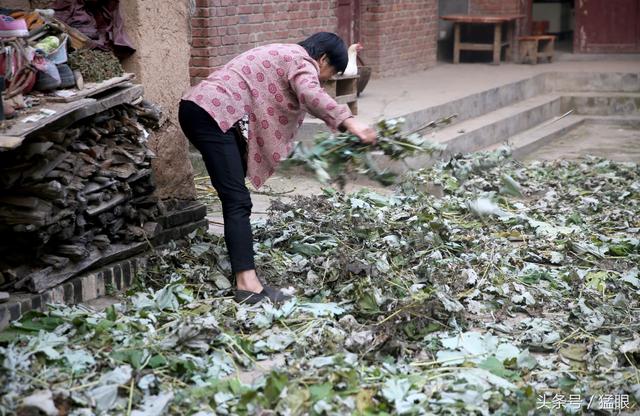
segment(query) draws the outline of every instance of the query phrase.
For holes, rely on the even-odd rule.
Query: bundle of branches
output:
[[[317,136],[312,147],[309,148],[302,143],[298,142],[291,156],[282,164],[285,169],[295,166],[303,166],[308,170],[314,172],[318,180],[323,183],[337,183],[341,188],[345,186],[349,173],[363,174],[386,186],[394,183],[396,174],[386,169],[381,169],[375,161],[375,155],[383,154],[393,160],[403,160],[409,157],[421,155],[430,155],[444,150],[444,146],[439,144],[430,142],[424,137],[416,133],[407,134],[401,130],[405,119],[399,118],[380,121],[377,126],[378,130],[378,136],[375,144],[363,144],[358,137],[348,133],[331,134],[323,133]],[[428,124],[430,128],[450,122],[451,116]]]

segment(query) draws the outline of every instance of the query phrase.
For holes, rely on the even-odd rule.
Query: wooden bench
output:
[[[524,36],[518,37],[519,45],[519,59],[521,63],[537,64],[539,58],[547,58],[548,62],[553,61],[555,36],[553,35],[532,35],[530,36]]]
[[[324,82],[323,87],[328,94],[333,97],[338,104],[347,104],[351,110],[352,114],[357,115],[358,110],[357,101],[357,84],[359,76],[357,75],[351,76],[337,75]]]

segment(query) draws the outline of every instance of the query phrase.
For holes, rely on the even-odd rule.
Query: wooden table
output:
[[[460,50],[487,51],[493,51],[493,64],[497,65],[500,63],[501,51],[503,46],[507,46],[507,59],[514,60],[514,54],[516,49],[515,26],[517,21],[525,16],[523,15],[466,15],[458,14],[441,16],[441,19],[453,22],[454,26],[454,44],[453,63],[456,64],[460,62]],[[461,42],[461,25],[477,25],[479,24],[494,25],[494,30],[493,43],[481,43]],[[507,35],[505,40],[502,39],[502,29],[503,25],[507,25]]]

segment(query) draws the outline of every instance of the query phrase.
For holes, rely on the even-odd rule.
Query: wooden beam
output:
[[[455,22],[454,25],[454,43],[453,62],[454,64],[458,64],[460,60],[461,32],[461,25],[459,22]]]
[[[494,32],[493,55],[493,65],[499,65],[501,60],[502,28],[502,23],[495,23],[494,26]]]
[[[16,148],[20,146],[26,137],[22,136],[12,136],[0,135],[0,150],[4,149],[8,150]]]
[[[493,44],[483,43],[461,43],[459,47],[460,50],[481,51],[492,51],[494,50],[494,46]]]
[[[34,113],[28,114],[18,119],[12,120],[12,124],[4,133],[0,138],[0,151],[17,148],[21,145],[28,135],[51,124],[52,123],[96,100],[80,100],[73,103],[53,103],[50,105],[43,105],[41,109],[53,110],[55,113],[45,116],[39,120],[32,122],[25,122],[26,119],[34,115]]]
[[[60,90],[74,95],[59,96],[55,95],[46,97],[46,101],[51,102],[58,102],[67,103],[90,97],[101,93],[121,84],[125,83],[135,78],[135,74],[130,73],[126,73],[121,76],[105,80],[99,83],[87,83],[82,90],[73,89],[65,90]]]

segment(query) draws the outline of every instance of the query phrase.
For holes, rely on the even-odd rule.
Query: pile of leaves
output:
[[[460,157],[405,178],[391,196],[364,190],[350,195],[327,189],[324,195],[273,204],[273,216],[255,224],[255,249],[261,275],[271,283],[294,287],[296,297],[282,305],[237,305],[230,297],[230,269],[223,242],[216,236],[193,234],[188,245],[163,248],[148,263],[136,289],[121,303],[99,313],[82,308],[53,307],[47,314],[32,313],[3,333],[0,354],[0,411],[5,415],[27,405],[71,410],[69,414],[199,415],[228,414],[420,414],[509,415],[637,412],[640,399],[640,240],[640,167],[591,158],[575,162],[561,161],[520,165],[504,151]]]
[[[100,82],[110,78],[123,76],[124,70],[118,58],[112,52],[92,49],[80,49],[69,53],[68,64],[74,70],[79,70],[85,82]]]
[[[376,156],[383,155],[393,161],[403,161],[408,158],[423,155],[429,156],[433,154],[444,150],[446,146],[428,141],[425,137],[417,133],[407,134],[403,130],[404,118],[381,120],[377,125],[378,131],[376,144],[363,144],[358,137],[350,133],[331,134],[323,133],[317,135],[313,145],[309,148],[304,142],[298,142],[290,157],[281,163],[284,169],[288,169],[294,166],[302,166],[309,171],[313,172],[320,182],[326,184],[336,184],[343,189],[349,176],[353,174],[362,174],[386,186],[394,183],[397,175],[390,170],[380,168],[376,160]],[[434,128],[440,125],[449,123],[454,116],[430,123],[427,127]]]

